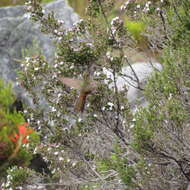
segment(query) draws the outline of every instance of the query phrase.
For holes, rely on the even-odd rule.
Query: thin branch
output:
[[[140,86],[140,81],[135,71],[127,58],[126,56],[125,59],[127,63],[131,69],[134,75],[134,76],[136,79],[138,86],[138,88],[143,90]]]

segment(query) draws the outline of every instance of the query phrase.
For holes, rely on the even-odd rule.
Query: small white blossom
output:
[[[111,107],[115,106],[114,105],[112,102],[108,102],[107,105]]]
[[[110,57],[111,56],[111,52],[109,50],[106,54],[107,57]]]
[[[60,153],[58,152],[54,152],[54,155],[58,155]]]
[[[121,106],[121,110],[124,110],[124,106]]]
[[[95,70],[94,75],[96,76],[100,76],[101,73],[100,72],[96,72]]]
[[[91,43],[87,43],[86,45],[89,47],[93,48],[95,46]]]
[[[59,157],[59,161],[63,161],[65,159],[63,157]]]
[[[32,10],[32,6],[27,6],[27,11],[31,11]]]
[[[83,119],[79,117],[78,120],[78,122],[81,122],[82,120]]]
[[[172,94],[170,92],[168,99],[169,100],[173,99],[172,98]]]
[[[64,20],[58,20],[58,24],[64,24],[65,23]]]
[[[59,65],[63,65],[64,63],[65,62],[60,62]]]
[[[129,0],[123,4],[120,8],[122,11],[127,9],[128,4],[133,0]]]
[[[25,57],[25,61],[28,62],[30,61],[30,57]]]
[[[102,111],[105,111],[105,107],[102,107]]]
[[[56,171],[55,167],[52,171],[52,173],[53,175]]]
[[[51,110],[52,112],[56,112],[56,108],[54,107],[52,107]]]

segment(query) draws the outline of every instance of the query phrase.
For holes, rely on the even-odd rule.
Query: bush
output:
[[[70,30],[64,30],[64,21],[56,20],[52,12],[45,16],[43,9],[37,0],[27,2],[33,20],[41,22],[41,30],[54,36],[57,49],[54,63],[48,64],[45,58],[40,54],[35,57],[26,57],[23,61],[23,67],[24,71],[21,75],[22,82],[26,89],[30,91],[37,109],[28,109],[30,125],[40,131],[43,144],[35,150],[40,153],[49,161],[53,176],[48,180],[59,186],[77,187],[89,189],[156,189],[185,189],[189,180],[189,144],[188,140],[189,112],[189,33],[188,14],[189,1],[147,1],[127,1],[122,7],[131,21],[126,26],[121,18],[117,17],[111,19],[113,15],[114,1],[108,0],[104,1],[94,0],[90,1],[87,12],[88,18],[77,22]],[[124,65],[131,65],[128,58],[126,49],[132,48],[144,49],[144,53],[148,56],[152,56],[156,59],[158,55],[163,67],[162,73],[157,72],[148,82],[146,88],[142,89],[149,103],[147,107],[139,109],[135,114],[131,113],[126,96],[127,90],[119,91],[117,85],[117,76],[121,76],[121,71]],[[41,99],[46,99],[46,110],[41,109]],[[111,71],[113,78],[107,77],[103,71],[107,69]],[[139,41],[143,40],[143,47]],[[35,90],[40,88],[40,93]],[[111,83],[113,88],[109,87]]]

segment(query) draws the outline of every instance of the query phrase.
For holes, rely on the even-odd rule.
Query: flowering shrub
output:
[[[74,183],[74,188],[84,184],[86,189],[129,189],[133,190],[146,189],[183,189],[189,180],[189,152],[188,131],[189,121],[188,117],[189,111],[189,104],[188,100],[189,94],[189,23],[188,19],[189,13],[186,8],[190,6],[188,1],[147,1],[129,0],[121,7],[126,15],[113,18],[114,1],[108,0],[91,0],[88,7],[86,20],[80,20],[70,29],[64,29],[64,21],[55,19],[53,12],[46,15],[38,0],[27,1],[28,9],[32,19],[41,23],[41,30],[46,33],[50,33],[55,39],[57,49],[54,63],[48,64],[44,56],[27,57],[23,60],[21,77],[23,86],[30,92],[37,109],[28,109],[27,116],[31,126],[41,133],[43,144],[34,151],[41,152],[45,160],[49,161],[53,175],[50,180],[57,185],[64,186],[69,184],[69,189]],[[141,89],[146,95],[150,103],[148,107],[140,110],[135,114],[131,113],[126,96],[127,88],[119,92],[117,84],[117,76],[127,77],[120,72],[125,64],[131,67],[129,49],[136,48],[146,54],[151,63],[152,56],[156,59],[164,46],[168,46],[162,59],[164,72],[155,74],[145,89]],[[86,99],[86,105],[81,113],[74,110],[74,102],[78,99],[79,91],[85,83],[89,85],[92,80],[98,83],[97,87]],[[17,142],[24,143],[28,141],[26,137],[30,132],[22,127],[13,136],[13,143]],[[74,81],[80,81],[80,88],[74,89],[65,82],[61,82],[62,77]],[[46,100],[47,106],[44,111],[41,107],[41,97]],[[106,76],[104,70],[109,70],[113,77]],[[36,90],[40,88],[40,95]],[[175,5],[179,6],[178,10]],[[136,78],[138,84],[138,77]]]

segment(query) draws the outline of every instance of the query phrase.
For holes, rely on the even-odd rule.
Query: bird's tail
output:
[[[87,93],[83,92],[80,92],[79,98],[77,100],[75,104],[74,111],[79,112],[83,112],[84,110],[85,103],[86,101]]]

